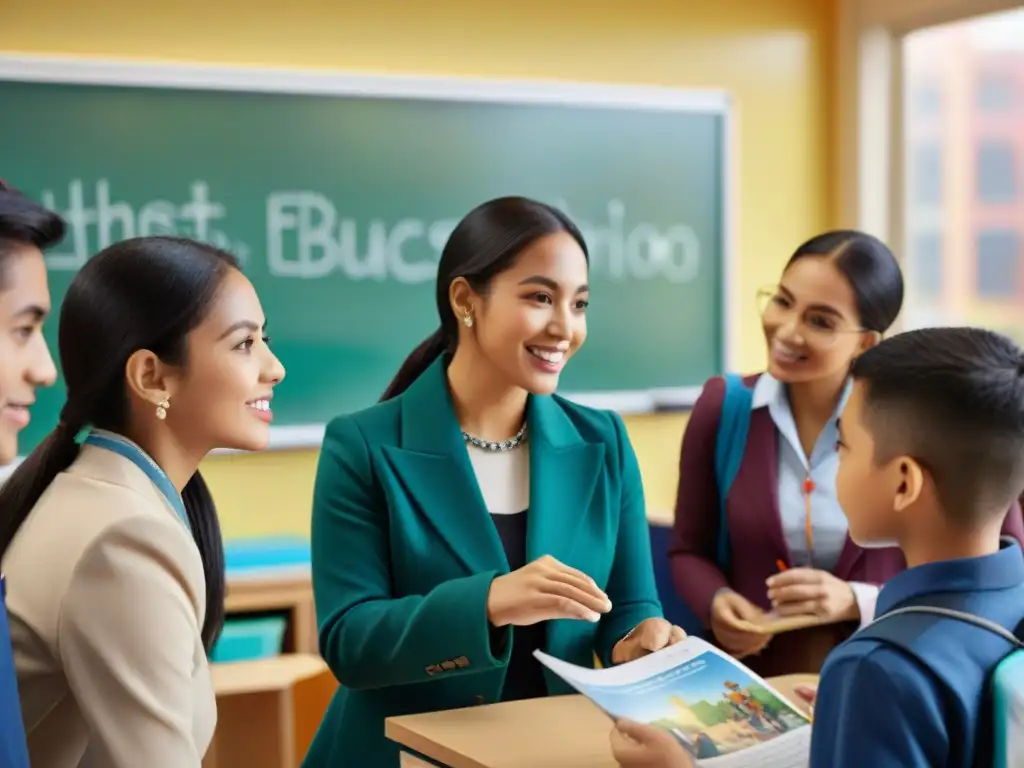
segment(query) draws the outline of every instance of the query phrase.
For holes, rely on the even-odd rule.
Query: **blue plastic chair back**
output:
[[[0,765],[4,768],[29,768],[29,759],[18,690],[16,672],[10,638],[9,622],[5,605],[6,587],[4,578],[0,575]]]

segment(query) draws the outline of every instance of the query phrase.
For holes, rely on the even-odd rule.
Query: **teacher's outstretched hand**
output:
[[[545,555],[519,569],[496,578],[492,581],[487,601],[487,618],[495,628],[507,625],[524,626],[554,619],[577,619],[595,622],[612,607],[608,597],[589,576],[578,570],[565,565],[549,555]]]
[[[612,663],[617,664],[626,663],[680,642],[686,637],[685,631],[680,627],[672,624],[662,618],[652,617],[641,622],[615,645],[612,652]]]

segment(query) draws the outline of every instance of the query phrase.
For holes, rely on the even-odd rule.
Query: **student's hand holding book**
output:
[[[698,637],[688,637],[678,643],[629,664],[594,669],[562,661],[535,649],[533,655],[549,670],[596,705],[616,723],[610,737],[612,751],[619,765],[628,768],[695,768],[705,763],[709,765],[790,768],[806,768],[810,744],[810,718],[787,695],[721,650]]]
[[[808,712],[813,718],[815,699],[816,701],[817,685],[800,684],[793,689],[796,695],[805,701],[808,707]]]
[[[669,732],[663,729],[620,718],[610,734],[611,749],[614,757],[621,768],[693,768],[693,761],[687,752]]]

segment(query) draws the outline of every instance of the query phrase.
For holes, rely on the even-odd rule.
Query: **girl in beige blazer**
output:
[[[285,374],[262,333],[266,323],[255,291],[229,254],[190,240],[156,237],[127,240],[98,253],[72,280],[59,315],[59,353],[68,393],[58,426],[26,459],[0,491],[0,544],[22,708],[33,768],[198,768],[213,736],[217,711],[206,658],[223,622],[224,577],[221,538],[213,501],[197,469],[204,456],[216,446],[257,451],[268,443],[272,390]]]

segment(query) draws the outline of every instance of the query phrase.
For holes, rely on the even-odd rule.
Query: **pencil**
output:
[[[785,572],[783,571],[789,570],[788,569],[785,563],[781,560],[776,560],[776,564],[780,572]]]

